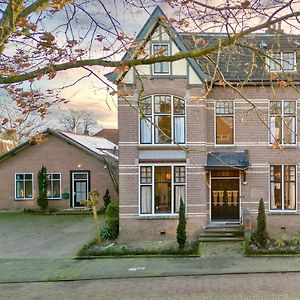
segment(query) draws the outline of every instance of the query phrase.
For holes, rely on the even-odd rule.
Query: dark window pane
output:
[[[155,167],[155,213],[171,213],[171,167],[169,166],[158,166],[160,167]]]
[[[169,96],[154,96],[154,101],[155,113],[171,113],[171,97]]]
[[[184,114],[185,112],[185,104],[184,100],[176,97],[174,97],[174,114]]]

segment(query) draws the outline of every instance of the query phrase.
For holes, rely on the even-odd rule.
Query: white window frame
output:
[[[273,213],[279,212],[282,213],[294,213],[298,211],[297,206],[298,208],[298,199],[297,195],[298,191],[297,182],[298,182],[297,177],[297,165],[289,164],[283,164],[285,165],[277,164],[271,164],[269,167],[269,211]],[[284,173],[284,167],[286,166],[294,166],[295,168],[295,209],[285,209],[284,206],[284,192],[285,194],[284,178],[285,174]],[[271,207],[271,167],[273,166],[281,166],[281,202],[282,200],[281,207],[283,208],[279,209],[275,209]]]
[[[278,52],[273,52],[269,53],[270,58],[269,56],[267,59],[267,69],[269,72],[284,73],[289,73],[296,72],[297,70],[297,56],[295,51],[282,51]],[[293,53],[293,66],[294,66],[293,70],[288,69],[284,69],[283,66],[284,59],[283,58],[284,54],[288,54],[286,53]],[[280,54],[280,64],[275,64],[278,66],[274,68],[271,68],[271,60],[273,64],[274,62],[271,57],[275,54]]]
[[[61,173],[57,172],[50,172],[46,174],[48,175],[46,176],[51,175],[59,175],[59,188],[60,194],[59,192],[59,197],[47,197],[48,200],[60,200],[61,198]],[[53,186],[51,186],[51,193],[53,196]],[[51,182],[53,183],[53,177],[52,180],[49,180],[51,184]],[[54,181],[58,181],[58,179],[55,179]]]
[[[297,138],[298,127],[297,124],[297,108],[298,110],[297,104],[297,100],[275,100],[273,101],[269,101],[268,108],[268,128],[269,144],[272,145],[272,143],[276,142],[275,139],[275,135],[273,138],[273,134],[271,126],[271,117],[273,117],[276,115],[271,113],[271,103],[274,102],[281,102],[281,111],[280,115],[281,121],[281,139],[279,142],[280,145],[289,146],[297,146],[298,143]],[[284,118],[290,116],[284,114],[284,103],[291,101],[295,102],[295,115],[289,117],[294,117],[295,119],[295,129],[294,136],[295,143],[285,143],[284,140],[284,129],[285,123]]]
[[[152,43],[151,50],[152,55],[161,56],[167,56],[171,55],[171,50],[170,43],[166,42],[155,42],[157,43]],[[157,76],[155,75],[164,76],[171,75],[171,63],[169,62],[157,62],[159,63],[154,63],[151,67],[152,71],[152,75]],[[155,65],[158,64],[162,64],[164,63],[168,65],[168,72],[155,72]],[[165,53],[161,55],[156,54],[154,48],[158,46],[167,46],[168,49],[166,55]]]
[[[186,143],[186,104],[184,99],[183,98],[168,94],[155,94],[142,98],[141,103],[144,99],[151,98],[151,114],[146,114],[142,117],[140,113],[139,122],[139,145],[143,146],[147,145],[164,146],[177,145],[177,144],[181,145],[185,145]],[[155,116],[163,116],[166,115],[170,115],[171,119],[171,139],[170,143],[156,143],[155,138],[156,125],[155,122]],[[171,97],[171,112],[169,113],[155,113],[155,102],[154,100],[156,96],[167,96]],[[184,139],[183,143],[179,143],[175,141],[175,134],[174,121],[177,117],[183,117],[184,119],[184,130],[183,128]],[[149,118],[149,123],[148,123],[151,128],[151,142],[149,143],[142,143],[141,121]],[[174,98],[177,98],[183,101],[184,101],[184,114],[174,114]]]
[[[236,132],[235,119],[235,101],[233,100],[218,100],[214,102],[214,146],[217,147],[231,147],[235,145],[235,136]],[[233,119],[233,143],[231,144],[221,144],[217,143],[217,117],[220,116],[225,116],[232,117]],[[231,114],[227,114],[221,115],[223,114],[217,114],[216,109],[217,102],[232,102],[233,106],[233,113]]]
[[[26,173],[17,172],[19,173],[15,173],[15,200],[19,201],[26,200],[30,200],[34,199],[34,178],[33,173],[24,172]],[[17,194],[17,175],[24,175],[24,177],[23,182],[25,183],[26,182],[25,177],[25,175],[31,175],[32,179],[31,177],[32,187],[32,197],[29,198],[25,197],[20,198],[20,196],[18,199]]]
[[[175,201],[174,186],[185,186],[185,190],[184,194],[185,198],[184,203],[187,208],[187,169],[186,164],[182,163],[166,163],[150,164],[144,163],[146,164],[139,164],[138,193],[138,201],[139,217],[148,217],[153,216],[158,217],[163,216],[161,217],[168,216],[178,216],[179,213],[175,211],[174,205]],[[171,213],[155,213],[155,168],[160,166],[167,167],[171,167]],[[152,213],[141,213],[141,186],[151,186],[152,199],[151,200],[151,209]],[[152,167],[152,175],[151,184],[145,183],[146,184],[141,183],[141,167]],[[174,183],[174,167],[185,167],[185,183]]]

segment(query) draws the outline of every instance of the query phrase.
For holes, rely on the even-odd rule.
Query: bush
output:
[[[38,191],[39,195],[37,201],[37,202],[39,206],[43,211],[47,208],[48,204],[47,195],[47,170],[44,164],[38,173]]]
[[[103,228],[101,231],[101,239],[103,240],[107,240],[111,239],[112,235],[109,229],[107,228]]]
[[[119,231],[119,209],[118,205],[114,203],[110,203],[107,207],[105,214],[106,216],[106,223],[111,234],[111,239],[113,239],[117,238]]]
[[[106,191],[103,197],[104,206],[104,210],[106,210],[108,206],[111,202],[111,198],[109,192],[109,191],[107,188]]]
[[[257,220],[257,228],[252,237],[261,247],[265,248],[268,240],[268,235],[266,225],[266,219],[264,203],[262,198],[261,197],[259,204]]]
[[[182,198],[180,199],[179,216],[179,222],[177,228],[177,241],[180,250],[184,249],[184,248],[186,241],[186,225],[185,210],[185,206],[183,202]]]

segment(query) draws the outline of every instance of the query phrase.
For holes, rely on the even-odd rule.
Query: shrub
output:
[[[110,203],[107,207],[105,214],[106,216],[106,223],[111,234],[111,239],[113,239],[117,238],[119,231],[119,209],[118,205],[114,203]]]
[[[259,204],[257,220],[257,228],[253,235],[253,239],[261,246],[264,248],[265,248],[268,240],[268,235],[266,225],[266,219],[264,203],[262,198],[261,197]]]
[[[184,249],[184,248],[186,241],[186,225],[185,210],[185,206],[183,202],[182,198],[180,198],[179,216],[179,220],[177,228],[177,241],[180,250]]]
[[[109,229],[107,228],[102,228],[101,233],[101,239],[103,240],[107,240],[111,239],[112,235]]]
[[[39,170],[38,175],[38,190],[39,195],[37,200],[38,204],[42,211],[46,209],[48,205],[47,194],[47,170],[45,166],[43,165],[41,169]]]
[[[103,197],[104,206],[104,210],[106,210],[108,206],[111,202],[111,197],[109,193],[109,191],[107,188],[106,191]]]

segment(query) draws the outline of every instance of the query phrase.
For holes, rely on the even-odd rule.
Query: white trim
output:
[[[270,147],[272,145],[271,138],[272,134],[271,121],[270,123],[271,116],[274,117],[279,116],[281,119],[281,136],[280,145],[282,145],[282,147],[291,147],[296,148],[298,145],[298,140],[297,135],[298,129],[297,122],[298,124],[297,111],[298,109],[297,100],[292,100],[284,99],[286,100],[280,99],[282,100],[271,100],[269,101],[268,110],[268,142]],[[290,144],[284,143],[284,127],[285,129],[284,121],[284,117],[291,117],[295,118],[295,132],[292,132],[293,136],[294,134],[295,143]],[[285,115],[284,112],[284,106],[285,102],[289,102],[290,101],[295,102],[295,113],[293,116]],[[271,108],[271,102],[281,102],[281,110],[280,114],[276,115],[271,115],[271,111],[270,106]],[[274,138],[275,140],[275,135]]]
[[[269,176],[268,174],[269,184],[268,193],[269,193],[268,197],[269,201],[269,213],[273,214],[280,213],[285,214],[298,212],[298,199],[297,195],[298,191],[297,182],[298,182],[297,177],[297,171],[298,167],[297,164],[270,164],[269,167]],[[285,189],[284,180],[285,176],[284,169],[285,166],[295,166],[295,209],[284,209],[284,200],[285,202],[284,195]],[[281,166],[281,203],[282,209],[272,209],[271,206],[271,166]]]
[[[141,120],[143,119],[138,111],[138,145],[141,147],[168,147],[172,146],[177,147],[177,145],[184,146],[186,145],[187,137],[187,121],[186,104],[186,100],[182,97],[167,93],[156,93],[148,96],[142,97],[141,101],[148,98],[151,98],[151,114],[145,114],[145,117],[148,121],[151,117],[151,143],[141,143]],[[170,116],[171,128],[171,134],[170,139],[171,139],[170,143],[155,143],[155,137],[156,127],[158,127],[158,124],[156,124],[155,118],[160,116]],[[170,97],[171,104],[171,109],[170,113],[155,113],[155,96],[166,96]],[[184,143],[179,143],[175,141],[175,136],[174,121],[176,117],[184,117]],[[178,98],[184,102],[184,114],[174,114],[174,98]]]
[[[235,101],[233,100],[227,100],[221,99],[223,100],[218,100],[214,101],[214,108],[213,106],[214,112],[214,141],[213,146],[216,147],[232,147],[236,146],[235,141],[235,132],[236,128],[235,123]],[[216,111],[216,103],[219,102],[232,102],[233,106],[233,114],[231,115],[224,114],[224,117],[232,117],[233,119],[233,143],[231,144],[217,144],[217,133],[216,120],[217,116]],[[221,113],[219,116],[223,116]]]
[[[72,208],[82,208],[82,206],[75,206],[74,203],[74,198],[75,194],[74,189],[74,175],[77,174],[86,174],[87,176],[86,180],[87,188],[87,197],[89,193],[89,172],[87,171],[71,171],[72,176],[71,181],[72,179],[72,196],[71,194],[72,200]],[[83,178],[82,180],[84,180]]]
[[[15,200],[18,201],[29,200],[33,200],[34,198],[34,178],[33,173],[23,172],[17,172],[19,173],[15,173]],[[32,177],[31,181],[32,183],[32,197],[28,198],[25,197],[21,198],[17,198],[17,175],[31,175]],[[24,176],[23,183],[25,183],[25,178]],[[25,189],[24,190],[25,192]]]
[[[285,73],[292,73],[297,72],[297,58],[296,51],[279,51],[277,52],[271,52],[270,51],[269,56],[271,56],[275,54],[280,54],[280,63],[277,67],[279,68],[277,69],[271,69],[270,64],[271,59],[268,57],[266,57],[266,68],[268,72]],[[284,70],[283,65],[284,59],[283,61],[283,56],[284,52],[285,54],[289,53],[293,53],[293,70],[285,69]],[[274,63],[274,60],[273,61]]]
[[[157,46],[167,46],[168,48],[168,53],[163,55],[164,56],[172,55],[171,54],[171,44],[168,42],[152,42],[151,47],[151,54],[154,55],[154,47]],[[169,62],[167,62],[168,64],[168,72],[166,73],[159,72],[155,72],[155,64],[151,65],[151,75],[156,76],[166,76],[171,75],[171,63]],[[165,63],[165,62],[160,62],[156,64],[160,64]]]
[[[174,186],[185,186],[185,205],[187,209],[187,175],[186,164],[184,163],[160,163],[154,164],[148,163],[144,163],[139,165],[138,188],[138,216],[141,217],[151,217],[156,216],[154,217],[175,216],[179,216],[177,215],[179,214],[174,212],[175,208],[174,207]],[[158,166],[162,166],[171,167],[171,213],[155,213],[155,178],[155,167],[157,167]],[[152,213],[150,214],[142,214],[141,211],[141,186],[151,186],[152,197],[151,202],[151,207]],[[176,167],[179,166],[185,167],[185,183],[178,183],[174,184],[174,167]],[[151,184],[141,184],[141,167],[151,167],[152,176],[152,180]]]
[[[47,175],[52,175],[54,174],[59,175],[59,197],[54,197],[56,198],[49,197],[49,198],[47,197],[48,200],[60,200],[62,197],[61,186],[61,182],[62,178],[60,177],[62,177],[60,172],[50,172],[48,173],[47,171]],[[57,179],[54,181],[58,181]],[[53,180],[52,181],[53,183]],[[52,191],[51,192],[52,194]]]

